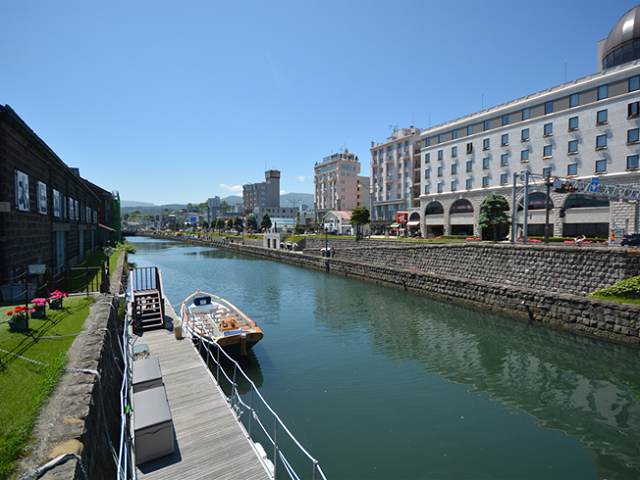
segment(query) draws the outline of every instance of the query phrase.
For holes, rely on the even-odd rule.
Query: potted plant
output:
[[[54,310],[61,309],[63,304],[63,298],[69,297],[67,296],[69,295],[65,292],[60,292],[59,290],[55,290],[50,296],[50,309]]]
[[[33,313],[35,309],[28,310],[26,306],[22,306],[18,305],[12,311],[8,311],[7,314],[11,317],[9,323],[10,331],[19,332],[28,329],[28,313]]]
[[[49,299],[41,298],[34,298],[31,302],[34,306],[36,310],[32,313],[31,317],[40,319],[46,316],[46,305],[50,302]]]

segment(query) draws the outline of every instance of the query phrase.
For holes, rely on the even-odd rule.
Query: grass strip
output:
[[[63,335],[74,335],[80,332],[93,302],[93,297],[79,296],[64,299],[63,309],[57,310],[47,310],[47,317],[42,319],[29,319],[29,330],[21,332],[10,332],[8,323],[0,324],[0,348],[11,353],[0,352],[0,479],[7,479],[14,469],[19,456],[28,450],[31,432],[41,407],[57,386],[63,374],[67,361],[66,353],[74,340],[74,336],[54,339],[40,339],[35,337]],[[9,319],[6,312],[13,309],[13,305],[0,307],[0,318],[3,322]],[[15,354],[46,364],[44,366],[31,363],[19,358]]]

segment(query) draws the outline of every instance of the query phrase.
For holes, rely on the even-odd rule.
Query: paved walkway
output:
[[[270,480],[269,476],[242,427],[237,420],[206,366],[188,338],[177,340],[171,330],[157,330],[142,333],[134,345],[147,344],[151,355],[159,359],[175,430],[175,449],[174,454],[137,466],[137,474],[139,479],[207,479]],[[168,323],[174,314],[167,302]]]

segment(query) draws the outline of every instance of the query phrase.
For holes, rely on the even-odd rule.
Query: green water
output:
[[[260,325],[266,337],[254,348],[254,358],[247,370],[260,391],[304,447],[317,459],[329,479],[541,479],[640,478],[640,350],[584,337],[339,276],[247,256],[164,241],[133,238],[140,251],[130,259],[140,266],[160,266],[167,295],[174,305],[198,289],[226,297]]]

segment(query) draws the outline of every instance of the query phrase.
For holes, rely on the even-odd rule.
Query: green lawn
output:
[[[0,479],[8,478],[20,453],[26,451],[32,428],[40,408],[48,396],[54,391],[66,365],[66,353],[75,337],[69,337],[53,339],[35,339],[39,337],[72,334],[80,332],[93,301],[93,297],[77,296],[64,299],[64,307],[60,310],[47,310],[47,319],[29,319],[29,330],[22,332],[10,332],[8,323],[0,323],[0,350],[0,374]],[[0,322],[10,319],[5,312],[12,310],[12,306],[0,306]],[[15,354],[44,363],[46,367],[30,363],[11,354]]]

